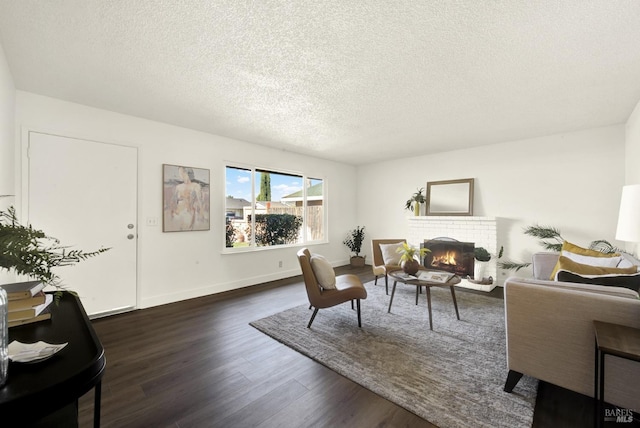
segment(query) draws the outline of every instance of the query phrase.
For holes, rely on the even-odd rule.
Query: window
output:
[[[253,247],[264,247],[307,243],[324,240],[325,219],[324,180],[301,175],[263,169],[231,166],[226,166],[226,193],[225,208],[226,238],[225,247],[230,248]]]

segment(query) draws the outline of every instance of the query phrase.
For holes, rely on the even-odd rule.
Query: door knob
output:
[[[133,234],[129,234],[128,236],[127,234],[127,238],[130,240],[134,239],[134,235]]]
[[[134,228],[134,224],[128,224],[128,229],[133,229]]]

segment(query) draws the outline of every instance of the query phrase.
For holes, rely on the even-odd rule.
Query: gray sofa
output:
[[[538,253],[533,256],[534,279],[511,277],[506,280],[504,287],[508,374],[504,390],[511,393],[522,375],[527,375],[588,396],[594,396],[594,350],[595,344],[593,319],[640,328],[640,301],[636,292],[627,288],[560,282],[548,280],[559,255],[552,253]],[[607,355],[606,365],[605,396],[607,402],[628,409],[640,410],[640,363],[625,360]]]

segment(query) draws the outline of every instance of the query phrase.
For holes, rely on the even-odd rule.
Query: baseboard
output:
[[[210,295],[224,293],[283,279],[301,275],[299,269],[291,269],[270,274],[244,278],[233,281],[208,285],[209,286],[202,287],[154,296],[141,298],[139,308],[142,309],[176,302]]]

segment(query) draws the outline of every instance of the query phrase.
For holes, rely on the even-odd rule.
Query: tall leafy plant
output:
[[[360,257],[360,254],[365,235],[364,231],[365,227],[361,227],[357,226],[356,228],[350,231],[348,235],[342,243],[347,246],[351,252],[355,254],[355,257]]]

